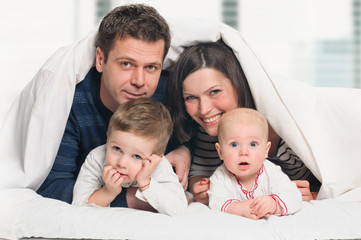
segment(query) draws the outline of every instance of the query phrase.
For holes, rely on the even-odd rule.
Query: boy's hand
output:
[[[121,193],[122,189],[122,187],[121,185],[124,180],[124,177],[120,177],[122,176],[117,172],[116,168],[115,170],[112,166],[105,166],[103,169],[103,174],[102,176],[105,183],[105,186],[103,187],[105,191],[114,196],[116,196]]]
[[[143,160],[142,165],[142,167],[138,173],[136,177],[136,180],[139,186],[141,191],[142,191],[146,190],[149,186],[151,178],[151,175],[154,170],[158,165],[162,159],[160,156],[153,154],[147,159]]]
[[[270,196],[264,195],[266,196],[262,196],[255,198],[250,207],[252,210],[252,214],[254,214],[259,218],[268,217],[272,214],[276,212],[277,208],[278,208],[276,204],[277,204],[275,200]]]

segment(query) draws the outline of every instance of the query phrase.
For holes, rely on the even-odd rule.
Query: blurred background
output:
[[[0,39],[1,53],[0,64],[2,74],[0,92],[0,127],[3,122],[10,107],[23,88],[33,77],[41,65],[60,47],[73,44],[95,28],[104,15],[118,5],[139,2],[143,2],[153,6],[165,17],[171,16],[180,17],[193,17],[221,21],[239,30],[267,67],[271,71],[303,81],[315,86],[361,88],[361,0],[184,0],[180,1],[162,0],[145,0],[141,1],[117,0],[0,0]]]

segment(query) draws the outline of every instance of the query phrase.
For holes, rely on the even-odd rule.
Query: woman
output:
[[[197,202],[208,203],[209,178],[213,172],[222,162],[219,158],[214,144],[217,140],[218,123],[223,113],[238,107],[256,108],[247,80],[238,61],[233,52],[223,41],[198,43],[185,49],[178,58],[171,71],[171,75],[167,87],[167,103],[172,115],[175,126],[175,134],[180,142],[190,142],[193,157],[189,177],[189,190]],[[282,170],[293,180],[302,180],[295,181],[303,196],[304,202],[315,198],[310,191],[310,184],[312,191],[318,191],[320,183],[302,161],[273,129],[270,125],[269,139],[272,143],[269,156],[271,161],[281,166]]]

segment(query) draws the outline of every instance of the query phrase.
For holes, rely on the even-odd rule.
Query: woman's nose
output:
[[[212,107],[212,102],[208,99],[203,98],[205,99],[200,99],[200,103],[199,110],[202,115],[205,115],[211,111]]]

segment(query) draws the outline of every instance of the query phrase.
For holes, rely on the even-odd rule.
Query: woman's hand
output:
[[[193,195],[194,200],[197,202],[204,203],[202,204],[208,205],[209,203],[209,197],[207,193],[208,190],[210,186],[209,181],[210,183],[209,178],[204,177],[200,176],[196,176],[196,177],[191,178],[190,183],[190,191]]]
[[[176,173],[178,177],[179,181],[185,190],[187,189],[188,185],[188,176],[190,167],[191,157],[190,153],[187,147],[186,147],[182,145],[176,149],[170,152],[166,155],[165,156],[171,164],[171,165],[175,167]]]
[[[306,180],[295,180],[292,182],[294,182],[301,193],[302,195],[302,200],[305,201],[315,200],[317,193],[311,193],[310,189],[310,185],[308,181]]]

